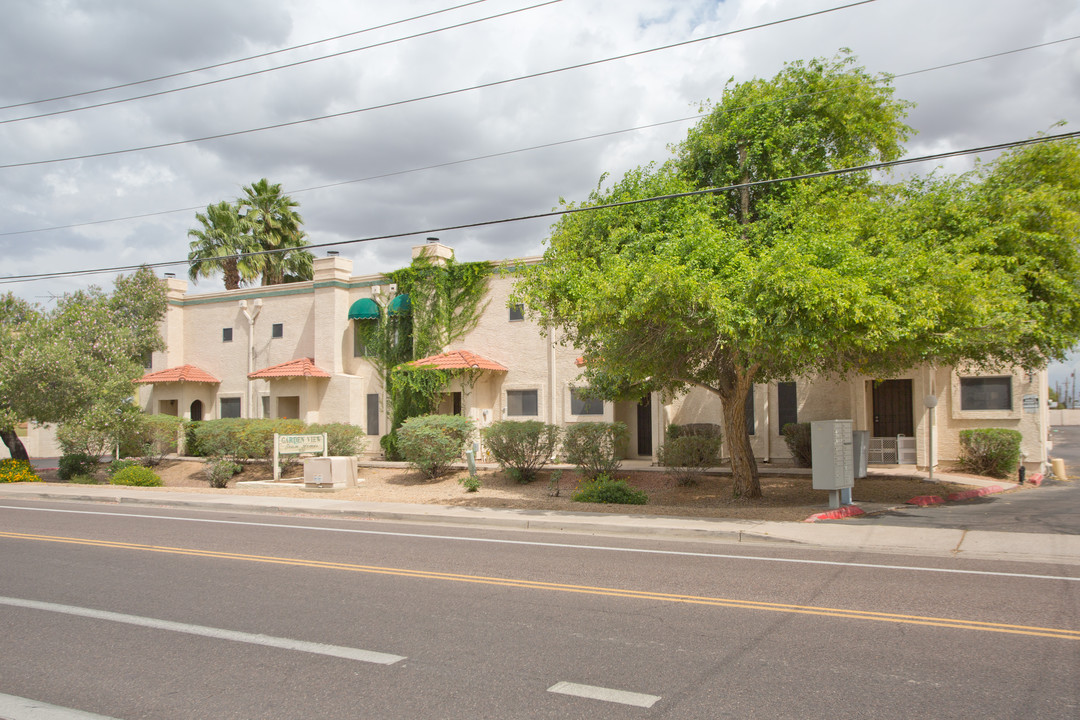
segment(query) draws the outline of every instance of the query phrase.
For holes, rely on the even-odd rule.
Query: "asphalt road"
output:
[[[951,528],[1030,533],[1080,534],[1080,479],[1070,481],[1050,480],[1040,487],[939,506],[904,508],[862,518],[842,520],[846,524],[940,528]],[[1080,427],[1053,427],[1052,432],[1053,446],[1052,456],[1064,458],[1068,474],[1080,478]]]
[[[5,501],[0,509],[0,715],[23,719],[9,709],[21,702],[47,703],[116,718],[779,718],[1020,718],[1076,718],[1080,713],[1080,565],[1045,565],[818,551],[788,546],[653,541],[307,518],[206,513],[87,504]]]

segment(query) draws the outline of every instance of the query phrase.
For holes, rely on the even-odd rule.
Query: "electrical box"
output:
[[[811,422],[812,468],[812,485],[814,489],[825,490],[838,490],[854,486],[854,461],[852,427],[852,420],[826,420]]]
[[[331,456],[329,457],[313,457],[304,459],[304,479],[306,487],[357,487],[357,465],[355,457],[347,456]]]

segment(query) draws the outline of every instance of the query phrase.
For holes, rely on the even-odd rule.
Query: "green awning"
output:
[[[350,307],[348,314],[348,319],[379,319],[380,315],[380,309],[376,302],[370,298],[361,298],[353,303]]]
[[[391,302],[389,308],[389,315],[395,315],[409,313],[411,312],[411,302],[408,294],[399,294]]]

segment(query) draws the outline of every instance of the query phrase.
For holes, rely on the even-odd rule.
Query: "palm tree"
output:
[[[279,251],[252,257],[252,263],[261,272],[263,286],[284,283],[287,275],[291,280],[310,280],[312,276],[311,264],[313,257],[310,252],[300,249],[307,245],[306,235],[301,229],[302,219],[295,209],[298,203],[282,193],[281,184],[272,184],[265,177],[244,188],[244,195],[238,202],[240,208],[247,211],[241,217],[247,222],[255,244],[263,251]]]
[[[196,213],[196,219],[203,227],[190,229],[188,235],[194,238],[189,245],[189,277],[194,283],[201,277],[210,277],[220,272],[224,275],[225,288],[229,290],[238,289],[242,282],[248,282],[258,276],[259,270],[253,266],[252,258],[244,258],[240,255],[251,250],[250,230],[246,220],[240,216],[238,205],[223,201],[217,204],[207,206],[206,214]]]

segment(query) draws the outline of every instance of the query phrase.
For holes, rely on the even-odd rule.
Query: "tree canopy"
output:
[[[1074,144],[1041,145],[1018,151],[961,178],[922,178],[889,185],[862,171],[790,182],[763,182],[897,158],[911,130],[902,122],[909,104],[894,99],[887,78],[875,78],[845,59],[790,63],[773,79],[728,85],[723,97],[663,164],[638,168],[591,194],[584,207],[720,187],[734,189],[565,215],[553,228],[543,262],[528,272],[518,286],[518,300],[587,355],[586,377],[595,393],[611,398],[637,398],[647,391],[681,392],[694,385],[719,395],[737,495],[759,497],[760,484],[745,421],[744,401],[753,383],[817,374],[862,373],[881,378],[924,362],[1003,362],[1034,366],[1062,353],[1080,337],[1080,274],[1076,265],[1078,150]]]
[[[112,294],[95,287],[61,296],[54,307],[48,310],[28,304],[10,294],[0,297],[0,435],[13,457],[25,459],[26,452],[14,431],[16,423],[28,421],[51,423],[109,418],[121,413],[135,392],[131,382],[144,373],[144,358],[152,351],[165,348],[157,326],[165,311],[165,291],[162,282],[147,268],[128,276],[118,276]]]
[[[302,228],[302,218],[296,210],[298,203],[282,192],[282,187],[263,178],[243,188],[243,195],[234,202],[224,201],[208,206],[206,212],[195,214],[200,227],[190,229],[189,276],[192,281],[222,273],[226,289],[236,289],[243,285],[260,281],[263,286],[311,279],[313,275],[313,255],[305,248],[308,244]]]

